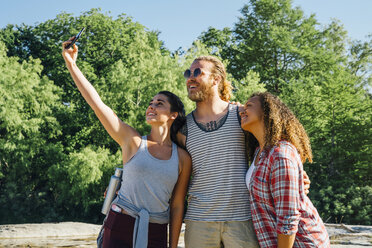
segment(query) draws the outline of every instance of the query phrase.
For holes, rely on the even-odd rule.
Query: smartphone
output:
[[[68,49],[73,46],[73,45],[80,37],[82,33],[85,29],[85,27],[83,27],[80,31],[74,38],[71,43],[67,44],[65,47],[65,49]]]

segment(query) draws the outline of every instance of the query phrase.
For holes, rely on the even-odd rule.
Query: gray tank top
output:
[[[179,163],[177,147],[176,143],[172,143],[172,154],[170,160],[161,160],[154,157],[149,153],[147,143],[147,137],[143,136],[139,149],[133,157],[124,165],[123,169],[122,182],[121,187],[118,193],[119,198],[123,198],[128,202],[140,209],[145,209],[149,212],[163,212],[168,210],[169,204],[173,189],[178,179],[179,169]]]

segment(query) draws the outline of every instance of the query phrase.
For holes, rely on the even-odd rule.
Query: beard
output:
[[[212,84],[199,84],[199,89],[198,91],[194,93],[190,93],[190,91],[188,91],[188,95],[189,99],[195,102],[200,102],[204,101],[209,98],[209,97],[213,95],[212,86]]]

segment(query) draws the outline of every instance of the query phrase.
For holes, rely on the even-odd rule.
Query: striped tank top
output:
[[[222,125],[213,131],[206,131],[200,128],[194,118],[193,113],[190,113],[187,117],[187,132],[186,147],[192,158],[192,177],[189,188],[188,207],[185,219],[199,221],[243,221],[251,219],[249,193],[245,183],[245,176],[248,168],[245,153],[245,137],[240,125],[238,115],[238,106],[229,104],[227,117]]]

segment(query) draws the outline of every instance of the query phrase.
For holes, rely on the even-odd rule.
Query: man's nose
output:
[[[189,77],[186,82],[188,83],[195,82],[196,82],[196,77],[195,79],[194,75],[193,75]]]

